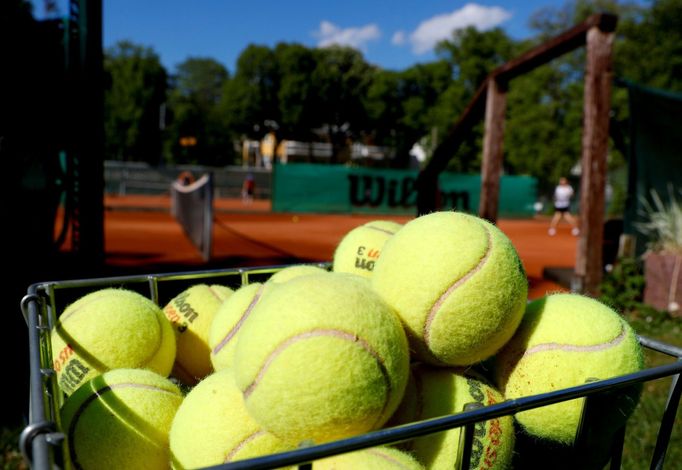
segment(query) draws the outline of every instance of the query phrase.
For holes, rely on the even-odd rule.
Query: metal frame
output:
[[[459,469],[467,469],[475,423],[551,404],[582,397],[586,397],[581,424],[576,440],[576,447],[585,444],[589,433],[591,410],[598,408],[607,395],[625,387],[664,377],[672,377],[668,400],[661,421],[651,464],[651,469],[662,469],[682,391],[682,383],[679,379],[682,368],[682,348],[640,336],[639,341],[645,348],[662,353],[674,358],[674,362],[614,378],[587,382],[582,385],[537,395],[508,400],[491,406],[467,406],[459,413],[396,427],[378,430],[358,436],[323,444],[213,467],[226,470],[278,468],[298,464],[300,469],[310,468],[313,460],[374,446],[392,444],[463,426],[457,460]],[[248,284],[255,277],[271,274],[287,266],[224,269],[47,282],[32,284],[21,302],[21,310],[28,327],[30,379],[29,423],[21,433],[20,448],[26,460],[34,469],[47,469],[62,465],[59,455],[65,434],[60,430],[59,411],[63,398],[56,381],[56,375],[52,367],[52,354],[50,344],[50,331],[57,318],[57,296],[60,291],[77,288],[101,288],[113,286],[144,286],[153,302],[159,303],[159,285],[169,281],[198,281],[214,278],[223,278],[239,285]],[[624,427],[615,434],[611,449],[611,468],[619,468],[625,431]],[[317,263],[320,267],[329,268],[329,263]]]

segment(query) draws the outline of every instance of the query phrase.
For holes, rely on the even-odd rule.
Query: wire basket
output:
[[[671,362],[634,373],[546,393],[509,400],[489,406],[467,406],[459,413],[380,430],[354,437],[295,450],[212,467],[218,469],[268,469],[296,465],[302,469],[311,468],[311,461],[334,455],[376,446],[393,444],[459,427],[462,427],[456,469],[468,469],[472,450],[475,424],[519,412],[585,396],[582,417],[574,445],[575,455],[587,454],[596,429],[598,410],[626,387],[665,377],[672,377],[668,399],[661,419],[655,448],[651,460],[651,469],[663,468],[665,457],[682,391],[679,375],[682,371],[682,348],[644,337],[638,336],[640,343],[646,348],[670,356]],[[62,310],[77,298],[95,289],[110,287],[123,287],[143,294],[159,305],[191,285],[208,280],[235,288],[254,282],[260,282],[287,266],[224,269],[44,282],[30,285],[21,303],[21,310],[28,327],[30,382],[29,420],[20,437],[20,449],[26,460],[35,469],[63,468],[63,447],[65,436],[60,426],[59,409],[63,401],[63,395],[58,386],[52,358],[50,332]],[[609,452],[611,468],[620,468],[625,432],[624,425],[611,439]],[[329,268],[329,263],[319,263],[320,267]]]

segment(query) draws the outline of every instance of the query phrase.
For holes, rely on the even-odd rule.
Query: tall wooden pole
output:
[[[579,240],[575,271],[574,289],[589,295],[597,295],[602,277],[602,260],[605,201],[605,191],[609,130],[609,117],[611,100],[612,64],[612,48],[615,33],[601,30],[595,26],[587,32],[587,55],[584,90],[584,121],[582,143],[580,211],[580,221],[581,235]]]
[[[506,111],[506,84],[494,79],[488,81],[485,115],[485,131],[483,143],[482,170],[482,177],[479,207],[479,216],[495,223],[498,215],[500,184],[502,169],[505,113]]]

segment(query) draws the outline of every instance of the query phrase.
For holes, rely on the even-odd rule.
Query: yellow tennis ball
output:
[[[371,280],[373,288],[396,310],[404,324],[416,358],[433,364],[463,366],[485,360],[496,352],[510,339],[521,320],[527,297],[527,280],[519,257],[509,238],[495,226],[478,217],[456,212],[436,212],[411,220],[387,242],[377,263]]]
[[[333,259],[333,271],[357,274],[366,277],[370,277],[386,241],[394,235],[403,226],[396,222],[381,220],[375,220],[354,228],[346,234],[336,248]]]
[[[424,470],[424,468],[414,457],[407,453],[394,448],[381,446],[362,450],[349,453],[341,454],[313,462],[313,469],[318,470],[355,470],[359,469],[368,470]]]
[[[218,308],[209,331],[208,344],[211,351],[210,360],[215,371],[231,368],[233,361],[237,340],[242,326],[251,313],[263,294],[264,284],[260,283],[252,283],[238,289]]]
[[[255,283],[244,286],[239,289],[228,299],[223,303],[216,313],[209,332],[209,339],[208,343],[211,350],[211,362],[215,371],[231,367],[238,336],[241,327],[255,306],[270,287],[280,284],[299,277],[311,274],[324,274],[328,272],[320,267],[310,265],[300,265],[287,267],[277,272],[269,278],[265,284]]]
[[[136,292],[124,289],[106,288],[89,293],[67,306],[51,332],[51,343],[53,364],[61,390],[68,395],[74,392],[81,384],[107,370],[119,368],[147,368],[165,376],[170,373],[176,353],[175,338],[170,324],[159,307],[149,299]]]
[[[459,413],[470,403],[487,406],[503,402],[505,398],[497,389],[472,372],[446,368],[437,368],[423,364],[413,366],[403,401],[396,412],[391,418],[388,425],[393,426]],[[510,468],[512,460],[515,440],[513,418],[509,415],[477,423],[475,427],[469,468],[473,470]],[[428,468],[436,470],[457,468],[457,461],[460,450],[460,435],[463,428],[456,428],[451,430],[433,434],[407,442],[402,447],[414,454],[417,459]]]
[[[66,400],[61,410],[62,426],[66,435],[67,458],[73,468],[88,469],[110,469],[137,468],[160,469],[168,468],[170,458],[168,437],[174,415],[183,400],[183,396],[177,386],[165,378],[151,371],[139,369],[116,369],[97,376],[80,387]]]
[[[170,432],[170,447],[173,469],[207,467],[293,449],[262,429],[246,410],[241,392],[235,385],[231,371],[224,369],[207,377],[191,390],[176,413]]]
[[[517,333],[495,358],[495,370],[496,380],[504,394],[509,399],[549,392],[583,384],[590,380],[605,379],[638,371],[643,368],[643,355],[635,332],[617,312],[594,299],[576,294],[554,294],[530,303]],[[585,398],[580,398],[518,413],[515,417],[528,434],[563,444],[570,444],[574,441]],[[611,428],[616,429],[622,425],[633,410],[639,395],[639,389],[633,389],[620,399],[614,401],[614,410],[602,409],[600,413]]]
[[[401,401],[408,375],[409,355],[405,334],[398,318],[386,303],[374,292],[363,278],[351,274],[326,273],[299,277],[274,287],[261,299],[244,325],[237,343],[234,361],[235,381],[244,394],[247,409],[262,426],[285,441],[296,445],[304,440],[319,443],[358,434],[381,427]]]
[[[231,296],[232,290],[226,286],[216,285],[197,284],[190,287],[182,292],[170,301],[164,308],[164,312],[173,325],[177,338],[177,351],[173,374],[184,383],[188,385],[193,385],[213,371],[210,358],[210,349],[208,345],[209,330],[215,314],[224,301]]]

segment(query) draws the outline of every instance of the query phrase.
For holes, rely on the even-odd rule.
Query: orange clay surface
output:
[[[117,196],[105,198],[105,248],[107,265],[132,274],[289,264],[299,262],[331,260],[336,246],[344,234],[356,226],[379,218],[404,223],[414,218],[409,216],[312,214],[285,214],[271,213],[269,201],[257,200],[250,204],[244,204],[240,200],[220,199],[215,200],[215,218],[213,244],[213,259],[206,264],[170,213],[170,202],[168,196]],[[548,267],[573,268],[575,261],[577,238],[571,236],[569,224],[559,225],[556,236],[550,237],[547,233],[549,222],[547,218],[499,220],[498,225],[509,237],[519,252],[529,278],[529,298],[534,299],[553,291],[566,290],[557,284],[542,278],[543,268]]]

